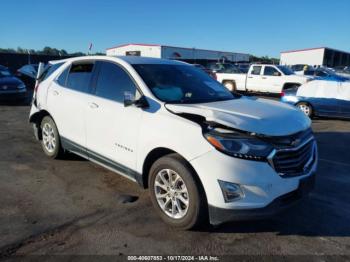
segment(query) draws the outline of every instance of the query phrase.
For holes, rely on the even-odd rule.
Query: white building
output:
[[[126,44],[106,49],[106,55],[111,56],[122,56],[129,55],[151,57],[157,58],[172,59],[182,60],[195,63],[201,61],[219,61],[244,62],[249,62],[249,54],[237,53],[221,51],[208,50],[192,48],[177,47],[164,45],[150,44]]]
[[[340,66],[350,66],[350,53],[338,50],[325,47],[318,48],[313,48],[297,50],[287,51],[281,52],[280,57],[280,65],[290,65],[303,64],[312,65],[333,67]]]

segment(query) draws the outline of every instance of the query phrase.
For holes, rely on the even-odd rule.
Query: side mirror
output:
[[[276,76],[281,76],[281,73],[279,72],[274,72],[273,75]]]
[[[136,100],[134,95],[132,93],[128,92],[124,92],[124,107],[129,107],[127,106],[135,105],[136,107],[143,108],[147,108],[149,105],[145,97],[143,96],[141,96],[141,98],[137,100]]]

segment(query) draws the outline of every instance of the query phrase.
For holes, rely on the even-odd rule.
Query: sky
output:
[[[281,51],[305,48],[326,46],[350,52],[350,0],[246,0],[223,0],[219,1],[207,0],[71,0],[8,0],[1,2],[0,29],[0,48],[12,48],[41,49],[46,46],[62,49],[72,52],[80,51],[87,52],[90,43],[93,43],[93,52],[105,52],[106,48],[127,43],[147,43],[248,53],[258,56],[267,55],[271,57],[278,57]]]

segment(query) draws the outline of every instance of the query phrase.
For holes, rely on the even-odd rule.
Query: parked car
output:
[[[212,71],[200,64],[192,64],[196,67],[199,68],[205,72],[210,76],[215,79],[216,79],[216,74],[212,72]]]
[[[298,64],[290,66],[291,70],[295,72],[295,74],[303,74],[304,71],[312,68],[314,68],[310,66],[305,64]]]
[[[305,84],[296,89],[287,90],[282,94],[281,101],[296,106],[309,117],[317,116],[350,118],[350,82],[348,81],[336,79],[332,77],[327,77],[325,78],[319,78],[311,82]]]
[[[122,175],[149,189],[151,199],[156,211],[165,222],[175,227],[188,229],[208,220],[215,225],[228,221],[268,216],[284,208],[309,192],[314,182],[317,163],[317,147],[310,125],[312,121],[296,108],[276,101],[246,97],[232,93],[201,70],[191,65],[178,61],[132,56],[120,57],[91,56],[68,59],[44,79],[39,79],[39,84],[35,93],[29,119],[33,126],[35,135],[41,143],[44,154],[55,159],[68,150]]]
[[[23,81],[27,87],[33,89],[35,85],[36,78],[38,69],[38,64],[29,64],[23,66],[17,70],[15,75]]]
[[[335,69],[337,74],[344,77],[349,78],[350,78],[350,67],[348,66],[344,67],[339,68],[339,67]]]
[[[27,97],[26,87],[24,83],[19,79],[11,74],[11,72],[7,69],[9,68],[0,65],[0,100],[3,101],[22,101],[26,99]]]
[[[323,77],[332,78],[335,80],[343,81],[348,80],[350,80],[350,78],[348,78],[344,76],[339,75],[334,71],[328,69],[326,68],[321,67],[314,69],[310,69],[303,72],[303,74],[308,76]]]
[[[294,72],[285,66],[264,64],[254,64],[250,66],[248,74],[244,74],[237,72],[217,73],[217,80],[220,82],[231,91],[239,91],[254,92],[267,93],[280,94],[284,90],[302,85],[304,83],[311,80],[311,77],[295,75]]]

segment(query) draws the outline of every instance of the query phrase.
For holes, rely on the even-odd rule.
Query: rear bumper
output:
[[[301,200],[305,196],[314,188],[316,175],[313,173],[308,176],[300,179],[298,188],[293,191],[283,195],[277,198],[267,206],[262,208],[248,209],[228,209],[220,208],[209,205],[209,211],[210,223],[213,225],[218,225],[226,222],[233,221],[253,220],[267,218],[275,215],[295,204]]]

